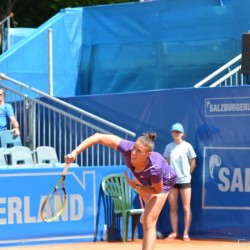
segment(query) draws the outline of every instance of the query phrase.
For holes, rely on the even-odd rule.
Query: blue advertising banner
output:
[[[250,86],[240,87],[191,89],[176,89],[145,92],[77,97],[67,99],[67,102],[94,113],[114,123],[133,131],[138,136],[147,131],[152,131],[157,133],[155,151],[163,153],[166,144],[172,141],[170,130],[172,123],[181,122],[185,130],[185,140],[192,144],[197,155],[197,166],[192,176],[192,198],[191,203],[193,216],[190,231],[191,238],[227,239],[234,240],[243,239],[250,241],[250,226],[249,217],[250,203],[249,199],[250,187],[250,132],[249,125]],[[101,240],[101,230],[104,224],[111,225],[110,211],[103,201],[103,196],[100,184],[102,177],[109,173],[118,172],[124,172],[125,166],[117,167],[89,167],[71,168],[67,177],[66,184],[68,195],[68,202],[64,214],[56,222],[50,223],[42,222],[39,213],[42,201],[57,181],[61,173],[61,169],[13,169],[0,171],[0,225],[1,229],[0,244],[25,244],[37,242],[76,241],[96,241]],[[171,232],[168,201],[166,202],[157,224],[157,230],[166,235]],[[179,231],[183,230],[183,214],[182,205],[179,204]]]
[[[185,140],[192,144],[197,155],[196,161],[197,166],[192,176],[192,198],[191,202],[193,217],[190,232],[191,238],[220,238],[234,240],[243,239],[250,240],[250,223],[248,222],[250,206],[249,196],[250,190],[250,131],[249,127],[250,107],[250,87],[247,85],[239,87],[169,89],[131,93],[68,98],[68,102],[111,121],[134,132],[139,136],[146,131],[152,131],[157,134],[155,147],[156,151],[163,153],[166,144],[172,141],[170,130],[172,123],[181,122],[185,130]],[[167,236],[171,231],[168,202],[166,202],[157,224],[157,230]],[[183,229],[183,214],[182,205],[180,202],[178,211],[180,215],[179,222],[179,229],[181,234]],[[105,107],[105,113],[97,107]]]
[[[80,241],[88,241],[101,240],[100,235],[100,230],[106,222],[104,220],[106,211],[103,209],[102,203],[101,180],[106,174],[115,173],[122,173],[125,166],[99,167],[70,168],[67,175],[66,180],[67,203],[65,209],[62,214],[56,221],[49,223],[41,221],[40,210],[43,201],[50,192],[61,176],[62,169],[17,169],[5,170],[1,169],[0,174],[0,226],[1,230],[0,241],[0,246],[41,243],[47,242]]]
[[[202,209],[243,210],[250,210],[250,205],[248,197],[250,190],[250,147],[205,147],[204,150],[203,178],[202,201]]]

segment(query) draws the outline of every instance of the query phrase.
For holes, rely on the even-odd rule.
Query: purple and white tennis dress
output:
[[[131,171],[135,177],[135,178],[139,180],[143,186],[152,186],[152,183],[157,183],[163,180],[163,188],[162,193],[166,193],[173,187],[176,182],[177,178],[175,171],[171,169],[166,160],[162,155],[158,153],[153,151],[149,157],[149,161],[148,164],[142,172],[136,173],[134,170],[134,168],[131,163],[131,152],[135,143],[135,142],[124,140],[123,139],[119,145],[117,150],[121,152],[125,158],[125,162],[127,166]]]

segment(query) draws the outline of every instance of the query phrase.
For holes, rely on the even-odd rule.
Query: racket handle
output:
[[[66,176],[66,175],[68,171],[69,165],[71,164],[66,163],[65,164],[62,175],[65,176]]]

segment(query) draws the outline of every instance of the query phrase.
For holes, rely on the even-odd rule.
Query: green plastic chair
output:
[[[111,174],[104,177],[102,181],[102,187],[104,194],[112,198],[114,207],[114,212],[112,220],[112,226],[110,232],[110,240],[112,241],[113,234],[113,230],[115,225],[115,217],[122,217],[122,223],[123,233],[122,237],[124,242],[128,242],[128,227],[129,217],[132,216],[132,240],[136,240],[136,231],[140,215],[144,212],[144,208],[136,209],[132,208],[132,195],[133,189],[127,184],[124,174]]]

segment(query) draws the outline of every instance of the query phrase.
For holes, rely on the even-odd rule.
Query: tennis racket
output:
[[[47,196],[42,204],[40,213],[41,215],[42,220],[46,222],[51,222],[57,219],[62,213],[65,207],[67,198],[66,197],[65,182],[65,178],[68,170],[69,164],[66,163],[64,167],[62,175],[58,182],[48,196]]]

